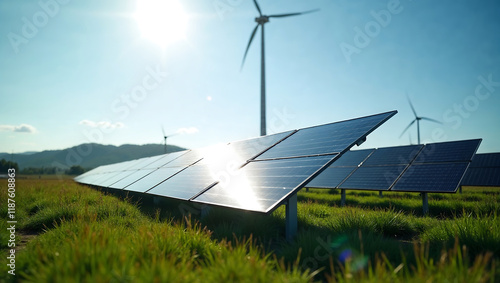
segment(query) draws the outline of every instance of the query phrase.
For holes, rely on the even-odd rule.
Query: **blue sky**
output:
[[[136,17],[137,1],[22,0],[0,2],[1,38],[0,92],[2,103],[0,114],[0,152],[17,152],[61,149],[89,142],[118,145],[162,143],[162,125],[168,134],[179,133],[168,142],[190,148],[259,136],[260,62],[260,33],[256,36],[242,71],[240,65],[257,13],[252,1],[234,0],[181,1],[186,27],[180,39],[161,45],[154,37],[147,38]],[[421,136],[423,143],[465,139],[484,138],[479,152],[500,152],[500,12],[500,2],[493,0],[478,1],[384,0],[371,1],[325,0],[260,0],[264,14],[288,13],[320,8],[320,12],[291,18],[273,19],[266,26],[266,60],[268,133],[278,132],[395,110],[400,112],[371,135],[362,147],[385,147],[416,142],[416,126],[400,138],[400,134],[413,118],[406,96],[407,92],[419,115],[443,121],[439,124],[422,121]],[[171,23],[159,23],[153,28],[166,36],[181,30],[181,18]]]

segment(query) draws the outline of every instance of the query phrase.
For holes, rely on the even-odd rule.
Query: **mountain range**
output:
[[[94,143],[89,143],[61,150],[50,150],[39,152],[31,152],[11,154],[9,153],[0,153],[0,159],[11,160],[17,163],[20,169],[31,167],[35,168],[50,167],[57,167],[63,169],[67,169],[74,165],[78,165],[84,168],[89,169],[97,167],[102,165],[116,163],[146,157],[160,155],[164,153],[164,145],[158,144],[153,144],[137,145],[127,144],[119,146],[98,144]],[[172,152],[185,150],[185,148],[173,145],[167,145],[167,152]]]

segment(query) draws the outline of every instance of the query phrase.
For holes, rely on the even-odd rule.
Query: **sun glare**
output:
[[[177,0],[137,0],[137,9],[135,14],[135,18],[139,26],[142,36],[163,47],[164,47],[171,43],[185,38],[185,34],[187,23],[187,16],[182,7]]]

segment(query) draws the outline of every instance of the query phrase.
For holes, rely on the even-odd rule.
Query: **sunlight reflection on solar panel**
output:
[[[230,178],[216,185],[193,200],[197,202],[226,206],[247,210],[263,212],[268,212],[293,190],[335,156],[322,156],[320,157],[314,157],[251,162]]]
[[[265,150],[291,133],[291,132],[283,133],[235,142],[228,144],[214,146],[202,150],[201,155],[205,157],[199,162],[189,167],[159,184],[146,193],[162,196],[187,200],[193,197],[217,181],[225,179],[232,175],[249,159]]]

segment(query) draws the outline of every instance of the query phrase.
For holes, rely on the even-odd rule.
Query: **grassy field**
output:
[[[42,180],[19,179],[16,184],[16,276],[9,275],[6,257],[8,253],[7,212],[7,180],[0,180],[1,222],[0,244],[3,261],[0,267],[0,281],[13,282],[272,282],[304,282],[315,281],[346,282],[500,282],[500,220],[497,216],[500,211],[500,189],[466,188],[462,194],[429,194],[429,216],[423,216],[419,194],[387,193],[381,199],[376,192],[347,192],[347,207],[339,207],[340,195],[338,191],[314,189],[298,192],[299,234],[291,244],[284,240],[285,212],[283,206],[269,216],[221,208],[211,208],[207,214],[203,207],[179,201],[165,200],[155,206],[152,199],[129,195],[112,195],[79,185],[70,180]]]

